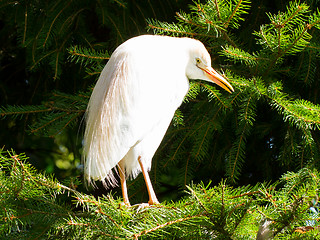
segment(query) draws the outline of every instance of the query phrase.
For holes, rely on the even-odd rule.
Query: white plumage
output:
[[[189,89],[189,79],[200,79],[214,82],[228,91],[233,91],[232,86],[222,77],[211,68],[211,59],[209,54],[202,43],[196,40],[188,38],[178,38],[162,36],[144,35],[130,39],[119,46],[114,52],[103,70],[93,91],[88,106],[86,116],[86,127],[84,141],[85,176],[89,183],[93,180],[100,180],[107,185],[116,185],[113,169],[118,165],[122,188],[124,194],[125,177],[136,177],[144,166],[144,177],[150,169],[152,157],[160,144],[175,112],[182,102]],[[150,197],[149,203],[157,203],[157,200]],[[153,193],[152,186],[149,186],[146,178],[147,188]],[[125,203],[129,204],[127,196],[123,196]]]

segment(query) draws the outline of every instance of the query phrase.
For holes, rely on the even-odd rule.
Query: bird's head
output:
[[[230,93],[234,91],[233,87],[230,84],[227,80],[214,70],[211,66],[211,58],[208,52],[202,43],[196,40],[196,44],[193,44],[190,50],[189,55],[189,60],[186,71],[186,76],[190,79],[197,79],[206,81],[211,82],[213,82],[224,89]]]

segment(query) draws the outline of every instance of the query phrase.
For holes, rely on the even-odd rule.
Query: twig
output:
[[[147,234],[151,232],[153,232],[161,228],[163,228],[170,225],[185,221],[195,218],[197,218],[203,216],[202,214],[197,214],[199,215],[189,216],[191,217],[182,218],[170,221],[160,225],[157,225],[156,227],[146,230],[142,231],[139,233],[133,235],[134,239],[139,239],[137,238],[143,235]]]

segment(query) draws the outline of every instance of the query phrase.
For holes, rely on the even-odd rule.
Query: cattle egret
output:
[[[229,92],[234,91],[231,85],[211,67],[211,59],[209,53],[200,41],[189,38],[179,38],[164,36],[143,35],[129,39],[118,47],[113,53],[103,70],[93,90],[86,112],[86,128],[84,138],[84,159],[85,177],[89,183],[100,179],[106,187],[116,185],[114,172],[119,174],[124,203],[130,206],[127,190],[126,181],[128,177],[134,178],[142,171],[145,180],[149,197],[149,204],[159,204],[148,174],[151,167],[152,157],[159,146],[172,119],[176,110],[181,104],[189,88],[189,79],[197,79],[215,83]]]

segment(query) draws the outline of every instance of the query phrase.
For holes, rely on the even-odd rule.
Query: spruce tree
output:
[[[81,177],[72,177],[61,183],[52,176],[37,171],[28,163],[25,155],[1,150],[0,167],[0,234],[7,239],[27,238],[74,239],[256,239],[257,233],[264,225],[275,239],[318,239],[318,216],[314,216],[310,209],[317,208],[319,181],[319,136],[320,112],[318,91],[319,79],[319,48],[320,13],[315,1],[293,1],[289,2],[208,0],[201,2],[194,2],[186,9],[176,13],[176,20],[170,23],[151,17],[147,20],[147,28],[151,33],[182,37],[186,36],[201,40],[207,47],[213,59],[213,63],[235,88],[235,93],[229,95],[212,85],[196,81],[190,82],[190,90],[183,104],[177,112],[163,142],[153,160],[152,178],[162,199],[181,199],[174,202],[163,202],[160,206],[143,209],[137,207],[127,208],[121,205],[121,199],[111,194],[95,197],[82,190]],[[82,120],[93,85],[115,46],[130,36],[124,33],[129,29],[140,26],[132,17],[146,5],[131,5],[125,1],[102,3],[102,1],[56,2],[20,1],[15,4],[4,0],[2,7],[4,16],[15,11],[15,24],[7,22],[2,32],[16,29],[16,40],[25,51],[24,56],[27,61],[20,66],[27,66],[32,86],[39,86],[43,75],[49,74],[52,80],[45,86],[33,89],[33,95],[42,104],[13,104],[0,107],[0,116],[9,124],[21,123],[20,118],[27,116],[26,121],[29,126],[29,133],[48,136],[57,139],[70,130],[76,132]],[[101,28],[109,28],[108,33],[114,38],[113,42],[99,42],[100,36],[94,35],[87,14],[94,12],[92,21],[98,21]],[[130,195],[138,202],[144,201],[145,194],[139,183],[142,177],[133,182]],[[73,91],[65,91],[61,84],[69,76],[72,71]],[[50,89],[45,97],[35,93],[41,89]],[[10,57],[4,54],[0,61],[7,62]],[[125,16],[130,18],[121,23]],[[83,78],[79,85],[78,78]],[[79,154],[79,143],[76,148]]]
[[[157,206],[144,208],[139,205],[128,207],[121,203],[121,198],[115,198],[110,194],[97,198],[91,195],[77,191],[77,186],[81,183],[76,179],[71,179],[63,184],[58,181],[52,176],[37,171],[26,161],[27,157],[23,154],[18,155],[13,152],[0,151],[0,194],[0,224],[0,239],[256,239],[257,233],[265,222],[269,222],[268,228],[271,236],[275,239],[319,239],[318,217],[311,214],[308,208],[316,206],[320,179],[318,171],[304,168],[295,173],[289,172],[283,175],[278,182],[273,184],[261,183],[253,186],[231,187],[224,180],[215,186],[201,184],[188,187],[187,196],[176,202],[164,202]]]

